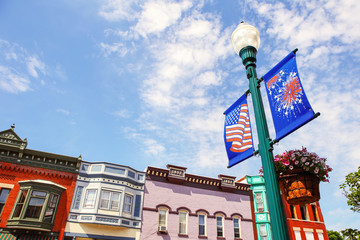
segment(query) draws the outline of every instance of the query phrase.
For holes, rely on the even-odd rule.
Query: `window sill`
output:
[[[224,237],[218,237],[215,239],[220,240],[226,240],[226,238]]]
[[[184,238],[188,238],[189,237],[188,234],[178,234],[179,237]]]
[[[199,239],[208,239],[208,237],[206,236],[198,236]]]
[[[157,234],[160,235],[168,235],[168,231],[158,231]]]

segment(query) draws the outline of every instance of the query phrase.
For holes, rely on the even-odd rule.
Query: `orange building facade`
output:
[[[290,239],[295,240],[303,240],[301,239],[310,240],[327,240],[329,239],[326,231],[326,227],[324,221],[319,202],[315,202],[310,204],[300,205],[290,205],[285,201],[283,199],[283,203],[286,219],[287,217],[287,223],[289,234]]]
[[[71,157],[29,149],[26,148],[27,144],[27,139],[22,140],[14,131],[14,125],[10,129],[0,132],[0,239],[5,239],[9,240],[18,239],[30,239],[34,240],[43,239],[48,239],[52,240],[63,239],[67,218],[70,208],[79,168],[81,161],[81,157]]]

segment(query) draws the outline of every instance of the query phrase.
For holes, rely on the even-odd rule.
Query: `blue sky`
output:
[[[177,1],[155,0],[138,1],[124,0],[92,1],[2,0],[0,6],[0,100],[3,104],[0,125],[3,131],[15,123],[18,135],[29,140],[28,148],[72,156],[82,156],[85,161],[105,161],[127,165],[142,171],[148,166],[165,167],[167,163],[188,167],[187,172],[212,177],[222,174],[235,176],[256,175],[261,165],[260,157],[254,157],[229,169],[223,139],[224,111],[248,89],[248,82],[240,59],[232,49],[230,39],[231,33],[242,20],[259,28],[261,42],[257,57],[258,77],[262,76],[291,51],[298,47],[297,60],[300,77],[311,105],[321,116],[285,138],[275,147],[274,154],[280,153],[286,149],[305,147],[328,159],[328,164],[334,168],[329,183],[321,183],[321,206],[327,228],[335,230],[360,227],[360,214],[351,213],[338,186],[344,181],[345,174],[358,169],[360,152],[360,84],[358,80],[360,57],[360,2],[353,0],[255,1]],[[271,136],[275,137],[265,91],[262,86],[263,95]]]

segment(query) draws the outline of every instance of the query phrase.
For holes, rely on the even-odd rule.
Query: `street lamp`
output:
[[[238,26],[233,33],[231,37],[232,44],[235,51],[241,58],[246,69],[247,77],[249,80],[249,88],[252,98],[259,143],[259,153],[261,157],[266,190],[270,216],[272,233],[272,239],[277,240],[284,240],[288,239],[286,225],[277,177],[273,161],[274,159],[272,151],[272,146],[270,138],[260,91],[260,81],[257,77],[256,70],[256,57],[257,51],[260,45],[260,38],[258,30],[254,27],[246,23],[242,22]]]

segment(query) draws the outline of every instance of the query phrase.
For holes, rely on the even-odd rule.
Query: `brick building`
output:
[[[27,148],[27,139],[23,140],[14,132],[14,124],[10,129],[0,132],[0,239],[5,239],[9,240],[18,239],[29,239],[33,240],[42,239],[62,239],[66,224],[67,216],[69,211],[81,160],[81,157],[73,157],[33,150]]]

